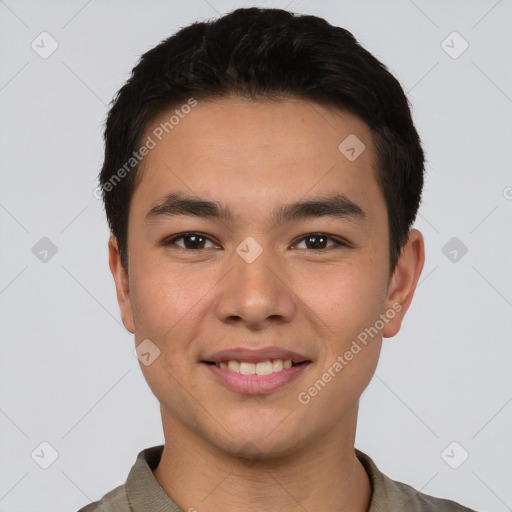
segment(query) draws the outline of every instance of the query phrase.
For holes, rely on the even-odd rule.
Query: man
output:
[[[403,89],[385,67],[358,44],[350,33],[314,16],[297,16],[280,9],[239,9],[215,21],[190,25],[143,55],[110,111],[105,130],[105,158],[100,179],[110,229],[109,258],[123,323],[134,335],[143,374],[160,403],[166,445],[142,450],[125,483],[81,511],[313,511],[470,511],[455,502],[426,495],[381,473],[369,456],[354,448],[359,399],[376,369],[383,337],[395,336],[412,299],[425,260],[422,234],[411,228],[419,205],[423,183],[424,156]]]

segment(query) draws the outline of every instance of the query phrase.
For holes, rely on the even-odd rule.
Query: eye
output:
[[[338,246],[343,246],[348,247],[347,243],[340,239],[328,236],[323,233],[311,233],[299,239],[299,243],[297,246],[304,242],[306,245],[306,247],[301,247],[309,250],[320,251],[332,248]],[[328,241],[334,242],[331,245],[327,245]]]
[[[211,248],[205,246],[206,243],[210,242],[214,248],[215,246],[212,241],[201,233],[191,232],[187,232],[163,240],[162,245],[168,246],[169,245],[176,245],[184,249],[192,249],[199,250]],[[177,243],[176,243],[179,239],[184,241],[182,245]]]

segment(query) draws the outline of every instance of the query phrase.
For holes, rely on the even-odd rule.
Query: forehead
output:
[[[292,99],[276,101],[258,101],[230,97],[212,101],[200,101],[192,108],[182,109],[178,106],[162,113],[148,125],[143,140],[151,138],[153,147],[143,161],[133,202],[142,201],[148,207],[153,206],[168,193],[176,190],[203,197],[211,197],[245,210],[251,208],[252,213],[264,212],[270,202],[282,203],[328,192],[341,192],[356,203],[364,203],[373,198],[379,200],[380,191],[375,175],[375,155],[371,133],[367,125],[354,114],[308,101]]]

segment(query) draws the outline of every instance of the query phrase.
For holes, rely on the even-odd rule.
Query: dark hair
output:
[[[408,101],[400,84],[384,65],[360,45],[351,33],[316,16],[294,14],[285,10],[253,7],[237,9],[216,20],[192,23],[145,53],[133,70],[130,78],[117,94],[108,114],[105,131],[105,158],[99,178],[109,225],[118,241],[123,265],[127,268],[127,229],[130,201],[137,184],[138,152],[149,124],[162,112],[191,101],[239,95],[255,100],[293,98],[314,101],[353,113],[365,121],[371,130],[377,157],[377,178],[386,202],[389,222],[390,268],[394,269],[418,210],[423,184],[424,156],[419,137],[412,120]]]

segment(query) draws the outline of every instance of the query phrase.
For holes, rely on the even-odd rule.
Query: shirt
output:
[[[158,466],[163,450],[164,445],[159,445],[141,451],[138,455],[135,463],[130,471],[125,484],[119,486],[109,492],[99,501],[92,503],[81,509],[77,512],[193,512],[194,508],[184,511],[178,507],[159,485],[152,472]],[[370,506],[367,512],[477,512],[453,501],[426,495],[406,484],[392,480],[381,472],[370,457],[355,448],[356,455],[366,471],[369,477],[372,489],[372,496]]]

